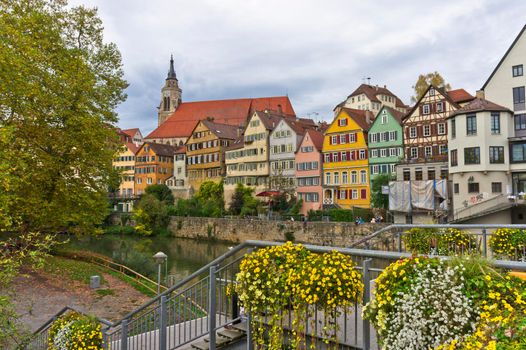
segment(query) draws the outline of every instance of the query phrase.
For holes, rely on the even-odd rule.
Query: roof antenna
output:
[[[366,78],[368,82],[368,85],[370,85],[371,77],[368,77]]]

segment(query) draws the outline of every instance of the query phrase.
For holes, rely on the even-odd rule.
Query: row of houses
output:
[[[523,28],[481,89],[474,96],[463,89],[446,90],[431,85],[413,106],[407,106],[385,86],[361,85],[334,109],[334,120],[328,125],[297,117],[288,96],[213,101],[183,102],[172,59],[165,85],[162,89],[158,115],[158,127],[144,138],[144,143],[127,149],[127,158],[135,150],[135,168],[124,175],[128,180],[121,185],[120,194],[140,195],[146,186],[155,183],[166,183],[179,197],[189,197],[204,180],[223,181],[227,204],[238,183],[253,187],[256,193],[272,190],[294,192],[304,201],[303,212],[329,207],[371,207],[371,184],[378,174],[391,174],[393,181],[388,185],[389,207],[397,222],[459,221],[476,222],[487,220],[505,223],[525,223],[522,201],[526,186],[526,118],[523,65],[526,60],[526,40]],[[118,167],[130,165],[114,164]]]

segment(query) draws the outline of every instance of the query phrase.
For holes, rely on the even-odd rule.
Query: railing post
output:
[[[398,252],[402,252],[402,232],[403,231],[399,230],[398,229],[397,236]]]
[[[121,343],[120,350],[128,350],[128,319],[123,319],[121,323]]]
[[[482,231],[482,238],[483,252],[483,256],[486,257],[487,257],[487,235],[486,228],[483,228]]]
[[[103,328],[101,329],[102,337],[102,346],[104,350],[109,349],[108,339],[107,328]]]
[[[371,259],[367,259],[363,261],[363,281],[364,285],[363,300],[363,307],[369,302],[370,298],[370,271],[369,271],[371,263]],[[363,346],[363,350],[370,350],[370,324],[368,320],[362,319],[363,323],[362,332]]]
[[[216,267],[211,265],[209,275],[209,301],[208,320],[209,342],[209,350],[216,350],[216,329],[215,331],[216,325],[216,280],[215,276],[216,272]]]
[[[166,350],[167,348],[167,299],[165,295],[162,295],[161,298],[160,310],[159,333],[159,350]]]
[[[248,350],[252,350],[254,349],[254,345],[252,339],[252,317],[250,313],[251,312],[247,313],[247,331],[246,335],[247,339],[246,349]]]

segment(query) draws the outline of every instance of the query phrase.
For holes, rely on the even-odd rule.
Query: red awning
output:
[[[267,197],[280,195],[281,192],[279,191],[265,191],[256,195],[256,196],[261,197]]]

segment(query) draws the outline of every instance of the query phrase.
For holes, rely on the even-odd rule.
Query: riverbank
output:
[[[111,321],[119,319],[134,309],[146,302],[150,297],[137,290],[130,284],[101,267],[84,262],[58,257],[49,257],[42,269],[35,271],[24,270],[14,281],[10,292],[17,312],[22,316],[20,321],[31,331],[35,330],[65,306],[70,306],[85,312]],[[100,275],[102,280],[101,288],[94,290],[89,287],[89,278],[93,275]]]
[[[347,247],[356,241],[386,226],[388,224],[358,224],[346,222],[311,222],[289,221],[277,221],[231,218],[183,217],[171,217],[169,228],[170,233],[175,237],[205,240],[214,240],[236,244],[249,240],[284,241],[292,241],[300,243],[329,246]]]

